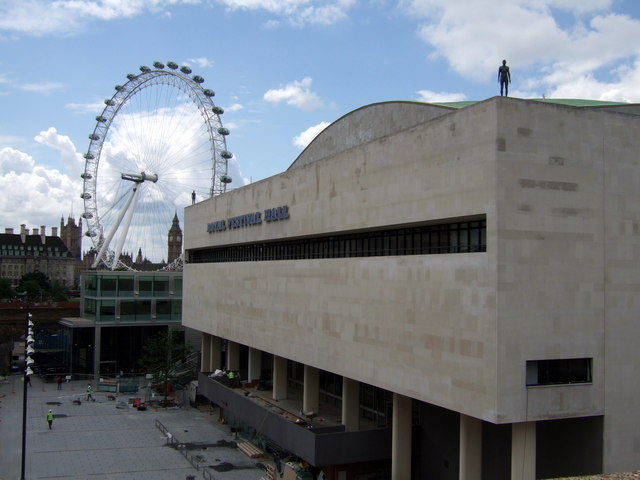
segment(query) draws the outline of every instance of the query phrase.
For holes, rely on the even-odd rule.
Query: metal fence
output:
[[[201,475],[206,480],[216,480],[215,476],[208,470],[204,467],[200,465],[200,460],[194,455],[188,451],[185,445],[181,442],[172,434],[168,430],[160,421],[156,419],[155,424],[156,426],[166,438],[167,445],[170,445],[183,455],[190,463]]]

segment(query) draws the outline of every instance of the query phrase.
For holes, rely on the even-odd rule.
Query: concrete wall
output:
[[[497,139],[498,170],[498,269],[499,399],[499,419],[521,422],[547,418],[601,414],[604,410],[604,322],[603,151],[602,112],[529,102],[498,99],[500,111]],[[580,358],[593,358],[593,385],[524,389],[526,360]]]
[[[640,442],[640,418],[635,413],[640,384],[634,380],[640,361],[635,339],[639,337],[640,279],[636,271],[640,250],[640,176],[638,166],[640,119],[631,108],[622,113],[608,109],[578,108],[498,97],[347,148],[329,149],[329,156],[295,164],[289,171],[186,209],[186,249],[407,224],[474,215],[487,215],[487,253],[185,265],[184,323],[190,327],[497,424],[604,414],[604,471],[636,469]],[[593,357],[593,384],[534,388],[525,388],[525,361]],[[208,222],[288,204],[292,216],[287,220],[210,234],[205,230]],[[367,118],[366,108],[331,125],[332,133],[351,132]]]
[[[486,253],[205,264],[188,264],[185,268],[184,324],[262,350],[477,417],[496,419],[496,289],[495,248]],[[295,237],[486,214],[490,220],[495,216],[495,106],[485,103],[352,148],[186,209],[185,243],[187,249],[260,240]],[[289,205],[291,219],[212,234],[206,233],[206,223],[281,205]],[[495,222],[489,221],[488,243],[495,244]]]
[[[606,397],[604,426],[605,432],[605,471],[625,471],[638,469],[640,454],[640,417],[637,412],[640,395],[640,384],[637,380],[640,363],[640,351],[637,340],[640,336],[640,323],[637,316],[640,311],[640,278],[637,261],[640,257],[640,172],[639,166],[640,138],[640,118],[621,115],[608,115],[603,123],[603,155],[605,172],[604,181],[605,196],[603,204],[605,219],[603,226],[605,241],[603,260],[606,265],[604,288],[604,301],[606,314],[604,320],[605,336],[604,341],[605,361]]]

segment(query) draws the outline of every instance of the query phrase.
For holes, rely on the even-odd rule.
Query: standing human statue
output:
[[[192,205],[195,204],[196,200],[196,194],[195,190],[193,190],[191,195],[192,201]]]
[[[500,85],[500,95],[503,96],[503,88],[504,90],[504,96],[508,96],[508,86],[511,81],[510,71],[508,66],[506,64],[506,60],[503,60],[501,65],[498,70],[498,81]]]

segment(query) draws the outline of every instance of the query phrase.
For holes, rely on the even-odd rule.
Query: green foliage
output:
[[[67,301],[69,298],[70,292],[68,288],[64,285],[57,281],[54,281],[52,285],[49,293],[50,293],[51,300],[56,302]]]
[[[55,280],[52,285],[48,276],[42,272],[38,271],[26,273],[22,276],[16,289],[16,292],[25,293],[26,299],[30,301],[51,300],[59,302],[68,300],[70,292],[68,288],[59,282]],[[0,298],[3,298],[2,290],[0,285]]]
[[[32,279],[30,280],[24,280],[24,277],[22,278],[18,286],[18,292],[26,292],[26,298],[31,301],[36,301],[44,296],[43,290],[37,281]]]
[[[171,384],[182,383],[185,376],[190,377],[192,372],[184,370],[183,363],[192,350],[191,345],[185,343],[183,331],[172,328],[166,331],[161,332],[146,342],[143,347],[143,351],[139,363],[141,367],[153,376],[153,383],[164,386],[163,390],[166,398],[168,391],[167,385]]]
[[[23,282],[30,281],[35,281],[39,285],[40,289],[45,291],[49,291],[51,287],[49,277],[41,271],[35,270],[37,271],[27,273],[23,275],[19,283],[19,290],[20,286]]]
[[[15,292],[11,285],[11,281],[8,279],[3,278],[1,279],[0,280],[0,299],[9,299],[15,297]]]

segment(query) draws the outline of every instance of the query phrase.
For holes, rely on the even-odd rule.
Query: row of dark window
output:
[[[336,234],[319,237],[215,247],[199,250],[189,250],[187,259],[188,263],[205,263],[308,259],[434,254],[451,253],[486,252],[486,220],[453,222],[415,227],[410,227],[343,234]]]
[[[526,362],[526,386],[534,386],[580,383],[592,383],[592,358],[573,358],[571,359],[560,359],[529,361]]]

